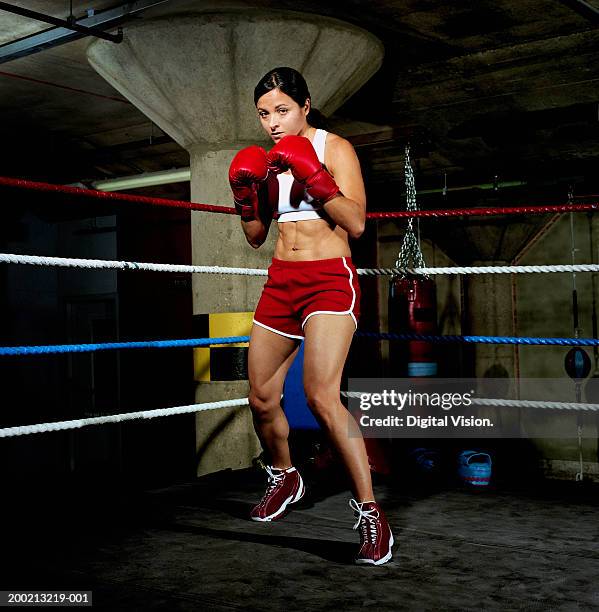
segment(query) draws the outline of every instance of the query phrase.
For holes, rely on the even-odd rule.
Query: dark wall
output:
[[[89,270],[2,264],[0,268],[0,345],[40,345],[190,337],[192,308],[190,275],[180,275]],[[0,357],[0,384],[2,389],[0,427],[55,421],[193,403],[193,366],[191,349],[104,351],[55,355]],[[151,209],[129,206],[117,215],[112,208],[92,205],[68,197],[57,203],[56,198],[0,190],[0,201],[12,203],[0,226],[0,252],[112,260],[121,259],[169,263],[190,263],[190,212],[171,209]],[[195,431],[193,414],[149,421],[94,426],[68,431],[0,439],[0,456],[3,477],[10,480],[75,478],[91,482],[98,478],[123,478],[139,484],[171,481],[194,473]]]
[[[118,272],[120,337],[122,341],[187,338],[191,337],[192,306],[191,275],[154,272]],[[136,350],[121,351],[120,359],[122,407],[126,410],[136,410],[194,404],[193,362],[193,348],[174,348],[170,349]],[[130,472],[144,479],[168,478],[169,474],[192,476],[194,472],[195,440],[195,423],[193,414],[152,420],[136,421],[123,426],[125,461]],[[143,208],[118,213],[118,258],[126,260],[159,263],[187,264],[191,262],[190,211],[162,208]]]

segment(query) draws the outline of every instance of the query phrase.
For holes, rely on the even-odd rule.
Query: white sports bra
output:
[[[292,188],[294,185],[294,177],[290,174],[277,174],[278,186],[278,223],[312,219],[321,219],[322,217],[318,210],[313,207],[311,203],[313,200],[309,195],[302,190],[301,194],[297,194],[297,189],[293,189],[295,197],[292,197]],[[317,129],[312,142],[315,151],[320,162],[324,164],[327,132],[321,129]],[[299,184],[295,183],[296,188]]]

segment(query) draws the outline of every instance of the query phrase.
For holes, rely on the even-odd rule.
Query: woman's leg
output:
[[[348,315],[319,314],[310,317],[304,328],[305,337],[304,356],[304,386],[309,406],[341,457],[350,476],[353,492],[358,502],[374,501],[369,463],[362,435],[355,420],[340,401],[340,387],[342,372],[355,329],[353,319]]]
[[[265,450],[269,452],[272,466],[278,468],[287,468],[291,466],[291,461],[288,443],[289,427],[280,403],[285,377],[297,351],[298,341],[275,333],[254,324],[251,333],[248,356],[248,368],[250,388],[249,403],[252,411],[255,428]]]

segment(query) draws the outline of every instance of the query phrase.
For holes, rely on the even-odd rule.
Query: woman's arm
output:
[[[259,248],[265,241],[268,235],[270,222],[265,223],[262,219],[258,219],[251,221],[241,221],[242,228],[244,232],[247,242],[255,249]]]
[[[257,248],[263,244],[267,236],[274,209],[268,203],[268,190],[266,181],[268,180],[268,170],[265,150],[261,147],[253,145],[240,150],[234,157],[229,168],[229,181],[233,193],[236,212],[240,215],[242,227],[247,241],[253,248]]]
[[[278,204],[277,198],[269,187],[269,181],[273,179],[268,179],[257,186],[257,208],[254,220],[240,221],[247,241],[253,248],[257,249],[266,241],[276,208]],[[276,196],[278,196],[278,182],[277,187]],[[276,176],[274,180],[276,183]]]
[[[336,137],[327,142],[327,166],[343,195],[332,198],[324,205],[324,209],[334,222],[348,232],[351,238],[359,238],[364,231],[366,215],[366,195],[359,161],[352,145],[346,140],[340,137]]]

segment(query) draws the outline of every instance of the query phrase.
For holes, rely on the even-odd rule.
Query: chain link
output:
[[[426,268],[426,266],[419,243],[414,232],[413,221],[413,217],[409,217],[407,228],[395,266],[397,268],[407,269],[416,268]],[[409,145],[406,145],[405,152],[405,172],[406,194],[406,210],[412,212],[418,210],[414,175],[410,159],[409,150]],[[407,275],[403,273],[399,277],[404,277]],[[424,273],[422,275],[428,278],[428,274]]]

